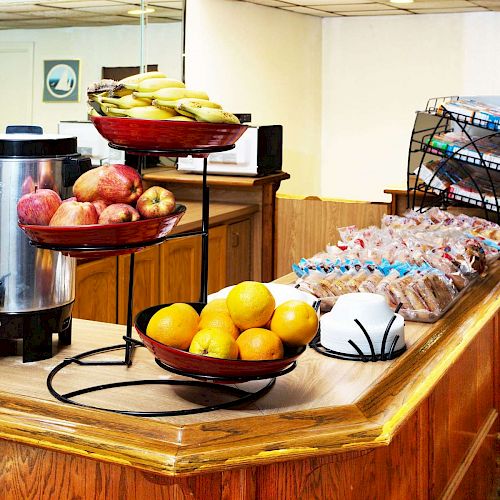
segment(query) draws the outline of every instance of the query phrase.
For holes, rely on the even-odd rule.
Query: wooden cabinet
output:
[[[222,225],[210,229],[209,233],[208,278],[208,293],[216,292],[227,285],[226,277],[227,271],[227,225]]]
[[[201,236],[192,236],[168,241],[160,247],[160,303],[179,302],[177,301],[195,302],[199,300],[200,288],[201,258]],[[226,286],[227,238],[227,225],[210,227],[209,236],[208,292],[212,293]]]
[[[75,303],[73,309],[73,317],[113,323],[117,321],[117,257],[109,257],[107,258],[85,262],[77,265],[76,270],[76,294]]]
[[[226,284],[231,285],[251,279],[252,273],[251,248],[252,235],[251,228],[251,223],[249,219],[227,225],[227,253]]]
[[[200,277],[201,247],[198,236],[192,236],[190,237],[175,239],[168,241],[160,247],[160,259],[159,263],[160,273],[159,295],[160,303],[166,303],[183,301],[188,302],[197,301],[199,297]]]
[[[135,255],[135,262],[133,304],[133,318],[141,310],[159,303],[160,299],[159,285],[160,283],[160,267],[159,263],[160,247],[156,246],[145,249]],[[118,257],[118,323],[122,324],[126,324],[127,320],[127,306],[129,279],[130,256],[125,255]]]
[[[201,254],[201,235],[171,239],[160,245],[148,248],[136,254],[135,259],[133,316],[143,309],[157,304],[176,302],[198,302],[200,292]],[[114,323],[126,324],[129,276],[130,256],[126,255],[82,263],[77,266],[76,297],[74,317]],[[209,253],[208,292],[212,293],[228,285],[251,278],[251,222],[249,218],[228,224],[220,224],[209,229]]]

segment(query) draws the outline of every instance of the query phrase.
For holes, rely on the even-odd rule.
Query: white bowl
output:
[[[275,299],[276,307],[289,300],[300,300],[312,305],[318,300],[315,296],[306,292],[297,289],[290,285],[271,283],[263,283],[269,290]],[[234,286],[234,285],[222,289],[215,293],[208,295],[207,302],[210,302],[215,299],[226,298],[230,291]]]
[[[368,341],[362,330],[355,321],[357,319],[363,326],[367,332],[373,345],[375,353],[380,356],[384,333],[394,313],[383,296],[367,293],[351,293],[340,296],[330,312],[323,315],[320,321],[321,325],[321,344],[326,348],[344,354],[359,354],[349,341],[353,341],[364,354],[371,355],[371,349]],[[384,353],[388,354],[395,337],[399,336],[395,346],[395,350],[401,349],[405,346],[404,331],[404,318],[397,313],[385,342]]]

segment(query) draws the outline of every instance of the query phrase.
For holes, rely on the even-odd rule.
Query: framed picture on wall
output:
[[[44,79],[43,102],[79,102],[80,96],[80,60],[44,60]]]

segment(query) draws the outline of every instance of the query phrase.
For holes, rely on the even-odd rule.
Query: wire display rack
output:
[[[500,170],[500,160],[492,159],[491,154],[485,159],[485,152],[481,147],[481,141],[494,138],[500,138],[500,124],[460,113],[450,106],[450,111],[446,106],[457,102],[458,96],[435,98],[428,101],[425,111],[418,111],[412,132],[408,156],[407,179],[407,207],[422,212],[436,205],[446,209],[449,205],[458,204],[481,208],[486,219],[500,221],[500,186],[498,174]],[[461,178],[471,187],[469,194],[457,191],[453,186],[443,189],[437,185],[438,176],[445,171],[455,169],[457,164]],[[441,144],[437,135],[458,130],[467,141],[460,146]],[[423,180],[421,176],[422,169],[427,159],[435,159],[437,156],[440,160],[430,179]],[[483,172],[487,180],[486,185],[477,181],[478,172]],[[475,129],[482,131],[480,136],[472,136]],[[499,143],[498,154],[500,159],[500,141]],[[422,126],[423,121],[426,125]]]
[[[153,379],[131,380],[83,387],[64,393],[59,392],[54,386],[57,375],[62,373],[66,367],[74,365],[86,367],[107,366],[124,366],[128,368],[132,366],[134,349],[146,347],[142,342],[132,337],[135,253],[130,254],[127,312],[126,334],[123,338],[124,343],[91,350],[65,359],[51,370],[47,379],[47,387],[52,396],[61,402],[81,407],[103,410],[128,415],[144,417],[161,417],[194,414],[229,408],[252,402],[266,394],[274,385],[277,377],[287,374],[297,366],[295,361],[282,370],[259,377],[226,377],[202,376],[178,370],[155,358],[157,365],[168,371],[195,380]],[[193,408],[178,410],[164,409],[149,411],[138,411],[127,409],[116,409],[82,403],[73,398],[80,396],[105,390],[135,386],[140,387],[150,385],[181,386],[201,388],[229,395],[233,399],[221,403],[201,405]],[[175,156],[198,155],[203,157],[202,188],[202,221],[200,230],[168,235],[150,242],[144,242],[141,247],[156,245],[170,239],[187,237],[196,235],[201,236],[201,261],[199,305],[203,306],[207,303],[208,287],[208,242],[209,220],[209,192],[207,177],[208,153],[232,150],[235,145],[210,147],[186,150],[139,150],[109,143],[110,147],[123,150],[130,154],[139,155],[138,169],[140,174],[147,155]],[[228,385],[248,382],[256,380],[268,380],[264,386],[254,391],[249,391]],[[124,351],[123,359],[104,360],[91,358],[115,351]],[[71,247],[63,250],[88,250],[88,247]],[[111,249],[106,247],[98,247],[97,250]],[[51,250],[61,250],[57,246]],[[111,250],[120,250],[112,246]]]

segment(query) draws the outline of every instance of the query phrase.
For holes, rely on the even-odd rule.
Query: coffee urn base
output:
[[[23,362],[31,362],[51,358],[53,354],[53,334],[57,333],[59,338],[58,345],[71,345],[71,327],[72,321],[71,314],[73,302],[61,306],[44,310],[19,313],[0,313],[0,356],[15,355],[22,355]]]

